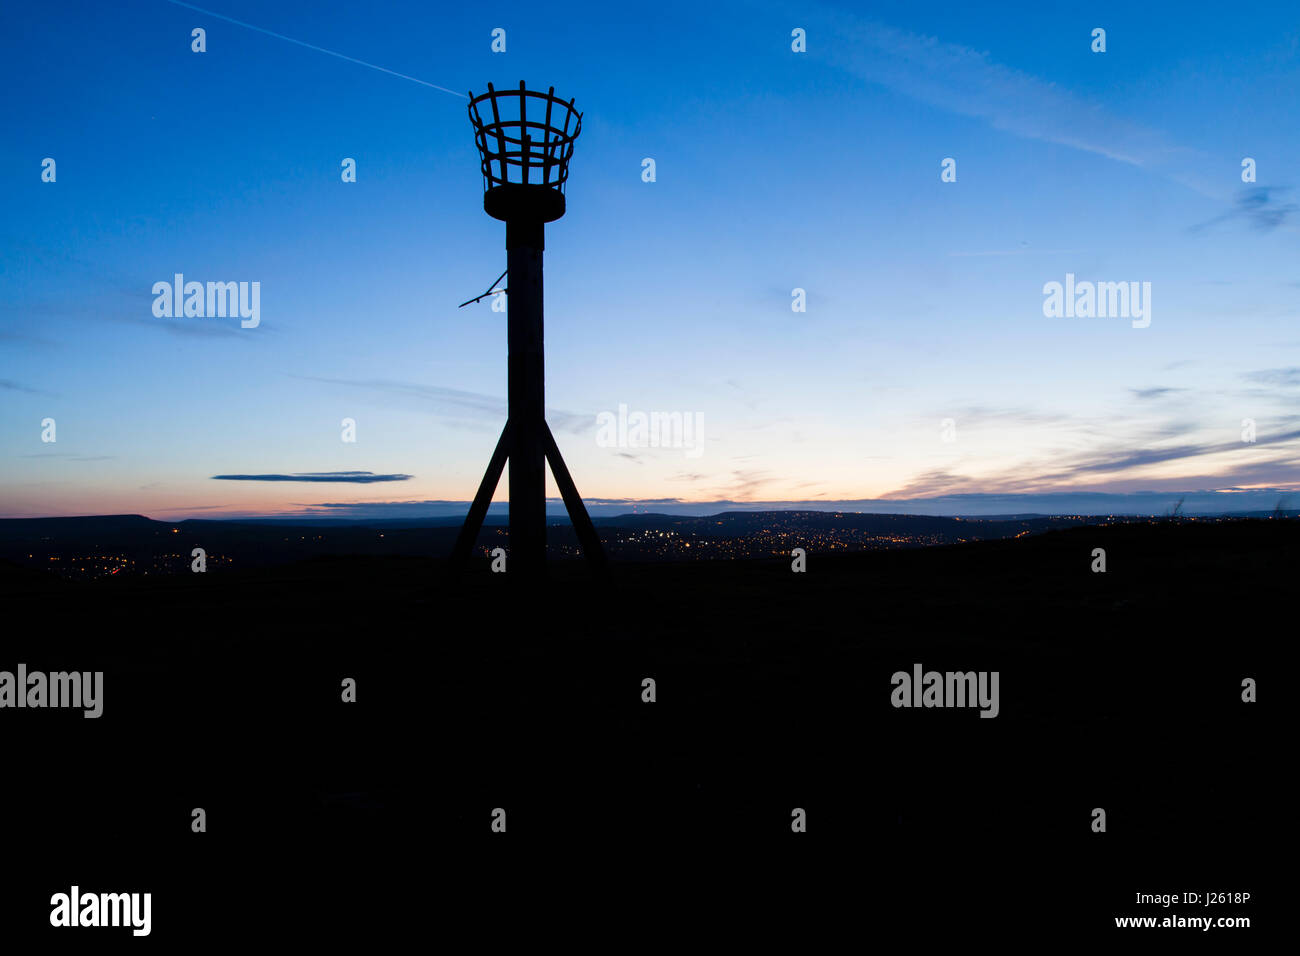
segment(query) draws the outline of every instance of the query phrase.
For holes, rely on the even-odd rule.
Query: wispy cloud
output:
[[[55,393],[29,386],[10,380],[0,380],[0,389],[19,392],[28,394],[41,395],[51,397],[58,397],[57,393]]]
[[[767,471],[738,469],[731,472],[731,481],[719,493],[729,498],[742,501],[752,498],[760,488],[770,484],[776,480]]]
[[[1289,387],[1294,386],[1300,386],[1300,366],[1259,370],[1245,373],[1244,377],[1250,381],[1266,385]]]
[[[444,417],[489,421],[503,425],[507,414],[507,401],[503,398],[480,393],[438,386],[382,379],[348,379],[314,376],[293,375],[289,377],[366,391],[397,398],[420,409]],[[546,409],[546,417],[553,430],[571,433],[580,433],[595,427],[595,415],[585,415],[554,409]]]
[[[1072,420],[1070,415],[1045,411],[1034,411],[1021,407],[1002,407],[974,404],[945,411],[942,415],[931,416],[937,421],[943,418],[952,417],[961,426],[968,427],[976,424],[1009,423],[1016,425],[1058,425]]]
[[[211,476],[215,480],[281,482],[309,482],[354,483],[365,484],[408,480],[415,476],[404,474],[379,474],[363,471],[281,474],[232,474]]]
[[[1208,164],[1198,152],[1171,141],[1166,133],[1120,117],[1102,106],[1055,83],[994,61],[987,52],[865,20],[844,24],[836,14],[837,36],[825,56],[849,73],[935,107],[980,120],[994,128],[1021,137],[1062,145],[1161,173],[1209,197],[1224,198],[1223,191],[1199,171]]]
[[[1046,255],[1073,254],[1076,250],[1062,250],[1034,249],[1026,247],[1006,250],[956,251],[947,254],[951,257],[995,257],[1033,255]]]
[[[237,338],[249,343],[277,332],[275,326],[265,321],[259,326],[255,335],[241,328],[239,317],[221,318],[158,318],[151,315],[147,297],[142,297],[144,306],[138,311],[128,311],[122,306],[105,307],[102,303],[94,303],[51,301],[29,303],[19,307],[8,307],[11,315],[20,314],[27,320],[39,320],[44,324],[68,321],[102,324],[109,322],[145,328],[178,336],[208,339],[219,338]],[[35,344],[62,344],[42,340],[23,338]]]
[[[64,460],[79,462],[89,462],[115,460],[117,456],[108,455],[88,456],[83,456],[65,452],[41,452],[16,456],[21,458],[32,459],[57,458]]]
[[[1281,195],[1289,191],[1289,187],[1271,187],[1261,186],[1243,190],[1235,197],[1232,208],[1220,215],[1189,227],[1188,231],[1194,233],[1202,232],[1221,223],[1237,220],[1242,220],[1257,231],[1269,232],[1283,225],[1300,210],[1300,205],[1282,200]]]
[[[1234,451],[1290,442],[1300,437],[1300,429],[1280,433],[1259,435],[1256,442],[1248,444],[1238,441],[1211,443],[1196,443],[1160,448],[1103,452],[1077,459],[1071,463],[1068,470],[1054,475],[1044,475],[1044,479],[1061,478],[1071,478],[1088,473],[1120,471],[1152,464],[1216,455]]]
[[[1282,486],[1295,485],[1300,477],[1300,450],[1295,444],[1300,438],[1300,428],[1261,428],[1255,441],[1186,442],[1162,447],[1138,447],[1117,445],[1067,456],[1024,463],[996,474],[965,474],[938,468],[917,474],[901,486],[881,496],[886,500],[974,493],[1025,494],[1085,488],[1100,481],[1115,489],[1139,481],[1148,486],[1188,487],[1200,483],[1213,486],[1267,484]],[[1198,459],[1206,459],[1203,473],[1158,479],[1141,478],[1138,469],[1173,462],[1187,462],[1190,470]],[[1156,429],[1157,433],[1177,432],[1183,427],[1175,424]]]
[[[1153,387],[1144,389],[1138,388],[1130,388],[1129,391],[1137,398],[1143,400],[1153,399],[1162,397],[1166,395],[1189,391],[1185,388],[1167,387]]]

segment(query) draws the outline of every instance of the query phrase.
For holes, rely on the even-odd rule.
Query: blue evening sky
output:
[[[1294,3],[1015,4],[825,3],[479,4],[204,1],[206,13],[166,0],[10,5],[0,43],[0,461],[0,515],[19,516],[132,512],[164,517],[330,511],[345,515],[390,502],[464,501],[472,496],[505,417],[505,316],[484,303],[457,310],[505,268],[504,225],[485,216],[464,91],[527,83],[575,99],[585,118],[571,168],[567,216],[546,230],[547,415],[583,496],[613,502],[834,502],[972,495],[1006,513],[1042,494],[1075,511],[1086,493],[1220,491],[1258,507],[1300,487],[1300,6]],[[236,318],[155,318],[151,286],[180,272],[189,280],[260,282],[260,326],[244,329]],[[1151,283],[1149,328],[1120,317],[1045,317],[1044,284],[1082,280]],[[596,417],[620,407],[695,416],[704,439],[699,449],[603,446]],[[310,482],[213,478],[364,471],[395,480]],[[191,52],[192,28],[206,29],[206,53]],[[357,182],[340,181],[343,158],[356,159]],[[956,159],[957,182],[940,181],[943,158]],[[356,419],[356,442],[341,441],[341,419]],[[491,52],[492,29],[506,30],[506,53]],[[807,53],[792,52],[792,29],[806,30]],[[1093,28],[1106,29],[1106,52],[1091,52]],[[1258,180],[1242,182],[1242,158],[1255,159]],[[57,442],[42,442],[43,419],[55,419]],[[806,290],[806,312],[791,311],[793,289]],[[41,181],[44,158],[56,160],[56,182]],[[642,181],[642,159],[655,160],[656,182]]]

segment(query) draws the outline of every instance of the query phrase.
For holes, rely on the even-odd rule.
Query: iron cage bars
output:
[[[554,86],[545,93],[527,90],[522,80],[518,90],[497,90],[489,82],[488,92],[475,97],[471,90],[468,112],[474,128],[486,193],[497,187],[515,185],[551,187],[563,194],[575,141],[581,130],[582,114],[574,108],[574,98],[566,103],[554,96]],[[540,122],[528,119],[528,100],[530,96],[545,103],[545,120]],[[492,122],[485,123],[479,107],[484,101],[491,106]],[[501,115],[509,100],[518,100],[517,120],[512,109],[506,109],[506,119]],[[563,126],[557,125],[553,119],[557,105],[564,110]],[[541,170],[541,183],[532,181],[532,170]],[[539,148],[533,132],[541,132],[541,143]]]

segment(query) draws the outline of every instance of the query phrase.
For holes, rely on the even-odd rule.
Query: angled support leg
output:
[[[545,452],[580,544],[584,553],[597,571],[603,573],[606,568],[606,560],[602,545],[560,452],[548,424],[543,423],[544,430]]]
[[[453,573],[463,568],[477,538],[493,495],[499,482],[507,459],[510,455],[512,427],[509,419],[504,428],[464,523],[452,550],[450,561]]]

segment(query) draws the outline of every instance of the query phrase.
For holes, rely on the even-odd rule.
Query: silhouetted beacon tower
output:
[[[600,542],[544,417],[543,282],[544,224],[563,217],[566,207],[564,190],[574,143],[581,129],[581,113],[554,96],[553,86],[546,94],[526,90],[522,81],[518,90],[498,91],[489,83],[487,93],[476,97],[470,92],[469,115],[474,128],[484,181],[484,209],[491,217],[506,222],[508,329],[508,418],[452,553],[454,565],[462,564],[471,551],[507,459],[510,465],[508,574],[533,580],[544,573],[546,545],[545,464],[548,460],[584,553],[600,567],[605,559]]]

